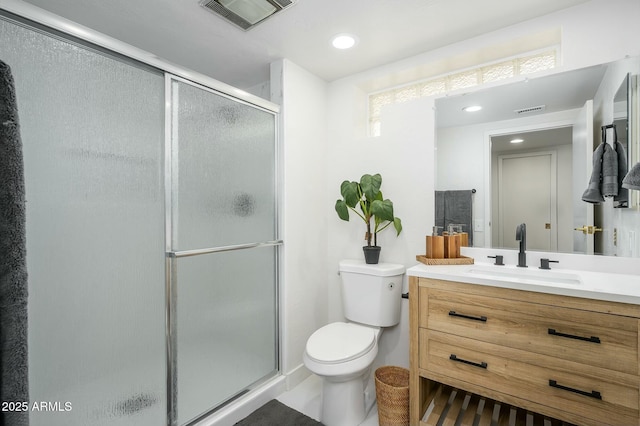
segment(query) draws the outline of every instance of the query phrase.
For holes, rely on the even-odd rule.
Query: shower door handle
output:
[[[272,241],[243,244],[229,246],[225,246],[201,249],[177,251],[168,251],[165,256],[172,258],[178,258],[202,255],[207,254],[223,252],[252,248],[274,246],[278,246],[283,244],[283,240],[274,240]]]

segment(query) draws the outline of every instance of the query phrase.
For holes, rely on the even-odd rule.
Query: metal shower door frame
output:
[[[281,224],[280,213],[281,199],[280,166],[279,109],[269,108],[239,99],[229,94],[170,73],[165,73],[165,165],[164,175],[165,197],[165,302],[167,381],[167,426],[178,426],[177,415],[178,406],[177,399],[177,321],[176,317],[177,303],[177,259],[195,256],[209,255],[217,253],[265,247],[280,247],[285,243],[279,237]],[[262,111],[272,114],[274,118],[274,138],[275,150],[274,166],[275,220],[274,227],[276,238],[275,240],[189,250],[176,250],[173,246],[173,215],[178,193],[178,179],[173,175],[174,141],[178,139],[174,126],[177,103],[173,98],[173,82],[180,82]],[[276,326],[275,347],[276,371],[279,372],[281,367],[280,336],[281,313],[279,308],[281,272],[281,255],[278,248],[275,252],[275,312]],[[187,424],[192,425],[260,384],[260,381],[250,385],[238,394],[232,396],[220,405],[212,408]]]
[[[165,75],[165,158],[165,306],[166,353],[167,365],[167,426],[176,426],[175,351],[175,320],[174,316],[175,306],[171,306],[171,296],[175,290],[175,276],[177,258],[265,246],[276,246],[275,255],[276,292],[275,296],[276,340],[275,355],[278,373],[281,367],[281,314],[279,306],[282,258],[279,247],[283,245],[281,238],[282,171],[279,105],[229,85],[203,74],[183,68],[159,58],[155,55],[73,22],[20,0],[3,0],[0,10],[0,14],[11,19],[25,22],[34,29],[93,49],[100,52],[160,71]],[[186,82],[230,99],[273,114],[275,126],[275,223],[276,240],[256,243],[187,251],[172,251],[170,238],[171,234],[171,201],[172,197],[171,184],[171,83],[174,80]]]

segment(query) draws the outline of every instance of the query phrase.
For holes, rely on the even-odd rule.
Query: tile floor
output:
[[[277,399],[284,404],[314,419],[319,420],[322,382],[319,376],[311,375],[297,386],[291,390],[280,395]],[[378,426],[378,420],[377,407],[375,403],[366,418],[359,426]]]

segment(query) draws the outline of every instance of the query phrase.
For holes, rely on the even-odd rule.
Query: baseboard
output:
[[[286,389],[290,390],[294,388],[311,375],[311,372],[303,365],[305,364],[301,364],[286,374]]]

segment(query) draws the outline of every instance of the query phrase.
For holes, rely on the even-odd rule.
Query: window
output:
[[[520,75],[524,75],[555,68],[557,54],[556,49],[518,57],[443,76],[414,83],[375,93],[369,95],[369,123],[370,135],[375,137],[381,135],[381,124],[380,120],[382,107],[389,104],[400,103],[423,97],[436,95],[510,78]]]

